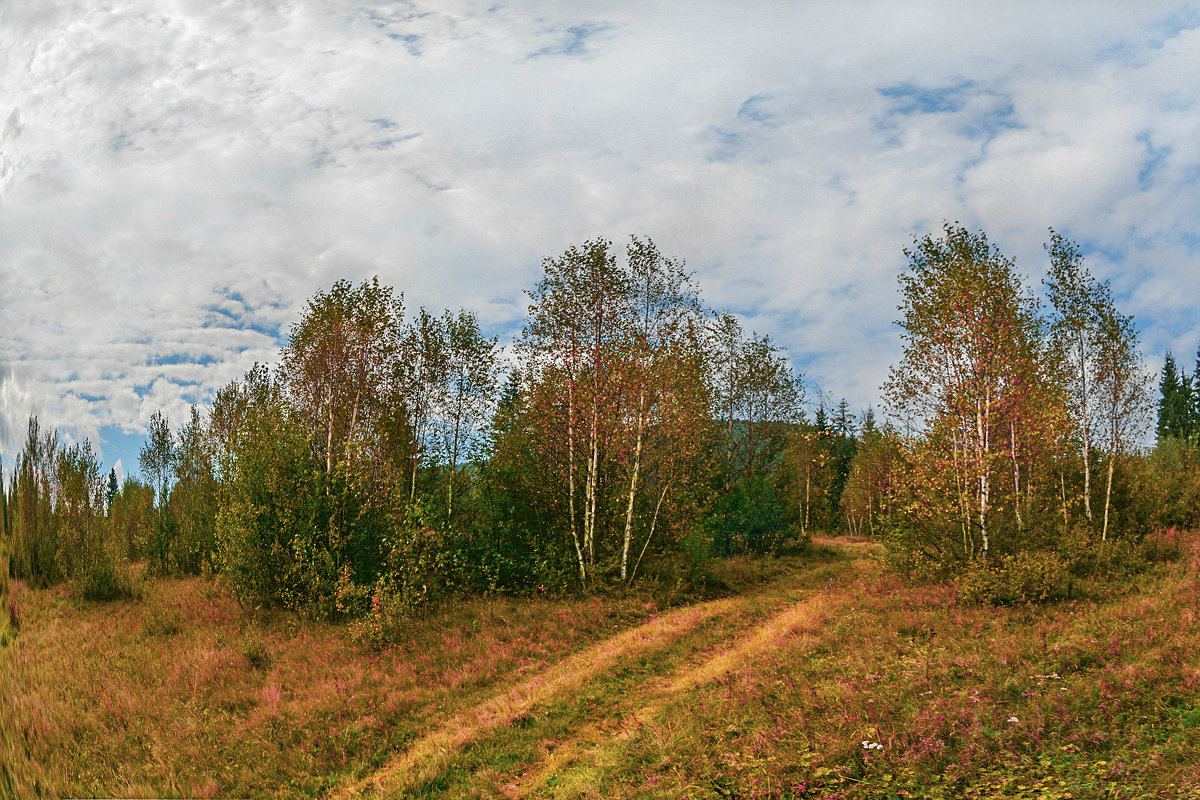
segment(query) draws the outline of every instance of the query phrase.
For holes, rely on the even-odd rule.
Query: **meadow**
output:
[[[617,596],[487,597],[450,604],[407,622],[398,643],[375,650],[356,642],[348,626],[307,620],[290,612],[243,609],[218,581],[202,577],[146,581],[138,599],[101,603],[81,601],[66,584],[44,590],[15,589],[20,631],[0,652],[8,687],[0,698],[0,791],[13,796],[283,797],[1110,798],[1200,797],[1200,762],[1194,751],[1200,728],[1200,538],[1171,532],[1160,561],[1136,577],[1075,585],[1064,602],[999,608],[961,604],[952,584],[907,585],[883,567],[879,545],[855,538],[817,538],[808,554],[715,562],[706,598],[650,582]]]

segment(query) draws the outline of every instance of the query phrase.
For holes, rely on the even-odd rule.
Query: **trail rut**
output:
[[[370,776],[348,781],[327,795],[331,798],[385,797],[401,796],[418,782],[437,776],[462,749],[532,712],[567,697],[628,659],[679,646],[701,626],[738,610],[753,599],[741,596],[710,601],[673,611],[596,644],[459,713],[416,740]],[[801,596],[747,631],[733,632],[717,654],[679,665],[672,675],[642,682],[634,698],[636,709],[628,720],[637,726],[651,724],[673,700],[696,686],[715,680],[734,667],[763,653],[785,637],[800,635],[818,642],[820,624],[839,607],[850,602],[853,595],[843,591],[833,598],[809,587]],[[530,795],[561,767],[586,756],[589,745],[614,737],[597,726],[573,731],[573,736],[502,789],[513,799]],[[867,561],[856,559],[849,567],[859,578],[869,571]]]

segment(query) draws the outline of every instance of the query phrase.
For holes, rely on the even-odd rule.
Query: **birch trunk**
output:
[[[625,581],[627,577],[627,565],[632,535],[632,520],[640,470],[640,462],[643,442],[645,402],[645,395],[644,390],[639,393],[639,404],[633,468],[631,476],[627,503],[621,565],[621,580]]]
[[[587,580],[587,572],[583,549],[580,542],[576,510],[575,461],[575,408],[572,376],[568,376],[567,382],[568,396],[568,478],[570,527],[579,565],[581,585],[586,588]]]
[[[1020,487],[1019,464],[1017,453],[1017,446],[1015,436],[1015,424],[1010,420],[1010,449],[1013,467],[1014,495],[1014,509],[1018,530],[1023,531],[1024,527],[1021,511],[1020,503],[1021,493]]]

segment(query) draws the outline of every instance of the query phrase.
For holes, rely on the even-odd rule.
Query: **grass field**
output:
[[[1044,606],[1000,609],[960,606],[951,586],[908,587],[882,569],[871,543],[820,539],[807,556],[720,564],[718,577],[737,592],[684,605],[648,590],[604,598],[487,598],[458,603],[409,624],[401,643],[375,653],[355,646],[346,627],[241,609],[218,584],[202,579],[153,581],[140,601],[95,604],[78,601],[66,588],[18,592],[21,632],[0,654],[6,688],[0,703],[0,795],[187,797],[563,797],[830,798],[909,797],[1145,798],[1200,797],[1200,540],[1192,539],[1182,560],[1158,566],[1126,585],[1092,586],[1084,599]]]

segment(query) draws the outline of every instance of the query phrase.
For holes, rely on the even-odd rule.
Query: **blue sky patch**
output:
[[[545,56],[579,56],[588,54],[591,40],[599,34],[612,30],[614,26],[608,23],[594,22],[587,22],[566,28],[559,42],[542,48],[529,55],[529,60]]]
[[[713,149],[707,154],[706,159],[710,162],[725,162],[733,160],[738,154],[744,139],[743,134],[713,126],[707,132],[710,138],[714,139],[716,143]]]
[[[736,115],[737,119],[749,122],[766,122],[776,119],[778,115],[766,107],[773,98],[768,95],[755,95],[742,103]]]
[[[1156,147],[1151,139],[1151,132],[1145,131],[1137,136],[1137,141],[1142,144],[1146,152],[1146,157],[1139,169],[1138,178],[1139,187],[1144,190],[1152,187],[1167,157],[1171,155],[1173,149],[1168,146]]]
[[[969,139],[989,141],[1003,132],[1023,127],[1016,117],[1014,106],[1010,98],[1000,95],[992,95],[995,102],[990,110],[973,116],[961,127],[960,132]]]
[[[974,87],[974,81],[965,81],[958,84],[942,87],[924,88],[911,83],[905,83],[879,88],[878,93],[894,101],[893,112],[906,115],[920,113],[944,113],[961,111],[964,105],[966,92]]]
[[[145,432],[129,432],[118,426],[106,426],[99,429],[99,443],[105,476],[114,468],[118,460],[121,462],[124,476],[135,476],[139,473],[138,458],[141,449],[146,439]],[[184,421],[169,420],[172,427]],[[119,472],[118,480],[123,476]]]
[[[196,364],[201,366],[205,366],[217,363],[217,359],[207,354],[195,358],[186,354],[176,353],[167,355],[152,355],[147,360],[147,364],[151,366],[157,366],[187,364]]]
[[[412,133],[405,135],[387,138],[378,141],[372,144],[372,148],[381,150],[388,149],[396,144],[405,142],[420,137],[421,133]]]

